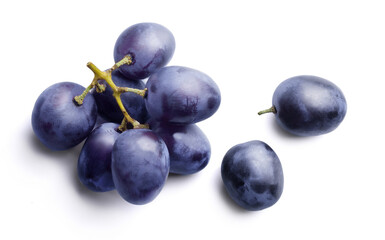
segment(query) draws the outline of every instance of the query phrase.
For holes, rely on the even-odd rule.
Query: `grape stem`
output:
[[[276,109],[273,105],[271,108],[264,110],[258,112],[258,115],[261,115],[267,113],[275,113],[273,114],[277,113]]]
[[[126,55],[125,57],[118,62],[114,64],[115,65],[108,70],[108,71],[113,72],[111,71],[115,70],[121,66],[125,64],[130,65],[133,63],[131,55]]]
[[[142,90],[133,88],[123,87],[116,86],[112,79],[111,75],[112,71],[116,70],[116,69],[125,64],[131,65],[133,61],[131,57],[132,56],[128,55],[118,62],[114,64],[115,65],[106,71],[102,71],[92,63],[88,61],[87,66],[94,74],[94,78],[89,86],[85,90],[81,95],[75,97],[74,100],[77,105],[82,105],[85,97],[89,92],[92,88],[96,87],[97,92],[101,92],[105,90],[104,85],[99,84],[98,80],[104,79],[111,88],[113,92],[113,96],[117,103],[124,116],[122,123],[119,127],[119,131],[124,132],[128,127],[128,123],[132,125],[133,128],[148,128],[148,124],[141,124],[130,116],[127,111],[123,105],[121,98],[121,94],[127,92],[132,92],[144,97],[146,93],[147,89],[146,88]]]
[[[84,99],[91,89],[95,87],[98,83],[96,78],[94,78],[90,85],[85,89],[81,95],[73,97],[75,98],[73,99],[76,105],[81,106],[83,103]]]

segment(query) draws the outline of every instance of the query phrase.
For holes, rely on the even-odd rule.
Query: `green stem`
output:
[[[128,128],[127,124],[128,125],[126,118],[123,118],[123,120],[119,127],[118,126],[118,131],[121,133],[127,130]]]
[[[126,110],[122,102],[120,95],[125,92],[134,92],[142,96],[144,96],[146,92],[146,89],[142,90],[116,86],[112,79],[111,74],[111,69],[113,70],[114,67],[106,71],[102,71],[93,64],[94,63],[88,62],[87,66],[90,70],[94,72],[95,75],[93,83],[95,80],[101,79],[105,80],[108,85],[109,85],[113,92],[113,95],[118,105],[124,116],[124,120],[119,128],[120,131],[123,131],[127,129],[127,123],[130,123],[133,127],[134,128],[148,128],[148,125],[144,124],[141,124],[130,116]],[[121,66],[120,62],[119,60],[118,64],[113,65],[115,66]]]
[[[267,113],[275,113],[273,114],[277,113],[276,109],[273,105],[271,108],[258,112],[258,115],[261,115]]]
[[[106,89],[104,84],[100,84],[98,81],[95,87],[96,91],[99,93],[101,93],[105,91],[105,89]]]
[[[113,71],[120,67],[121,66],[125,64],[130,65],[134,62],[133,61],[131,55],[126,55],[126,56],[116,63],[115,63],[113,67],[111,67],[108,71],[112,72]]]
[[[143,89],[139,89],[124,87],[119,87],[119,90],[123,92],[131,92],[139,95],[143,97],[144,97],[147,91],[147,88]]]
[[[75,103],[79,106],[81,106],[83,103],[84,99],[91,89],[94,88],[97,83],[97,79],[95,78],[94,78],[91,84],[85,89],[81,95],[77,96],[75,96],[73,100],[74,100]]]
[[[118,126],[118,130],[119,132],[123,132],[125,131],[130,128],[129,127],[128,124],[129,124],[126,118],[123,118],[123,120],[119,127]],[[149,129],[149,125],[147,124],[140,124],[139,122],[134,126],[132,127],[137,129],[141,128],[145,128]]]

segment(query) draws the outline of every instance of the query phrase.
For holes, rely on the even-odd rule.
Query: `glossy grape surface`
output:
[[[279,158],[271,148],[266,143],[259,141],[252,141],[240,144],[233,147],[226,153],[222,162],[221,171],[222,179],[226,189],[231,198],[240,206],[251,211],[261,210],[269,207],[275,204],[279,199],[283,190],[284,180],[282,168]]]
[[[84,102],[81,106],[77,106],[73,101],[73,97],[80,95],[85,89],[83,86],[70,82],[62,82],[53,85],[43,91],[36,101],[32,114],[32,127],[36,135],[44,145],[53,150],[63,150],[68,149],[78,144],[86,138],[92,130],[95,124],[97,116],[97,108],[93,96],[89,95],[85,97]]]
[[[110,121],[117,123],[121,123],[123,119],[123,115],[113,95],[113,92],[109,85],[103,80],[101,80],[98,82],[104,84],[106,88],[104,92],[100,93],[93,91],[93,95],[95,99],[96,103],[98,107],[98,111],[101,116]],[[137,94],[130,92],[126,92],[121,94],[121,98],[123,105],[131,117],[140,122],[144,122],[147,120],[148,116],[143,97]],[[121,87],[126,87],[138,89],[144,89],[145,85],[141,80],[136,81],[127,79],[121,73],[117,71],[113,71],[111,77],[116,86]]]
[[[104,123],[94,129],[88,137],[83,146],[78,161],[78,175],[81,182],[90,190],[98,192],[103,192],[115,189],[112,177],[111,168],[111,155],[113,146],[117,138],[121,134],[116,131],[119,125],[114,123]]]
[[[199,71],[190,68],[178,66],[172,66],[163,68],[151,75],[146,84],[148,91],[145,101],[146,107],[150,115],[154,120],[158,121],[176,123],[195,123],[203,120],[213,115],[219,107],[221,100],[220,90],[214,81],[207,75]]]
[[[346,100],[341,90],[336,85],[329,81],[315,76],[304,75],[287,79],[278,86],[275,91],[273,97],[273,105],[276,110],[276,118],[279,125],[287,131],[295,135],[304,136],[312,136],[324,134],[332,131],[339,126],[346,114],[347,108]]]
[[[178,174],[193,174],[205,168],[209,161],[211,154],[211,149],[209,141],[199,127],[194,124],[184,125],[179,125],[154,122],[152,124],[150,120],[150,128],[156,133],[165,141],[170,155],[170,172]]]
[[[152,23],[141,23],[131,26],[123,31],[116,41],[114,49],[114,58],[115,62],[119,61],[128,54],[132,56],[134,62],[130,65],[121,66],[119,69],[125,76],[131,79],[142,79],[146,78],[151,74],[167,64],[171,59],[175,50],[175,40],[173,34],[166,28],[160,24]]]
[[[141,205],[152,201],[160,192],[164,185],[168,175],[170,166],[169,155],[166,145],[162,139],[158,137],[155,133],[148,129],[132,129],[124,132],[118,137],[114,145],[112,153],[112,173],[115,186],[119,194],[127,201],[131,203]]]

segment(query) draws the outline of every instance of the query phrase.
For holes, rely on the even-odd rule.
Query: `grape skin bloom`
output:
[[[171,66],[163,68],[151,75],[146,84],[148,91],[145,101],[147,110],[152,118],[157,121],[184,124],[190,124],[198,122],[208,118],[214,114],[220,106],[221,98],[220,90],[215,82],[206,74],[197,70],[180,66]]]
[[[82,105],[78,106],[73,102],[73,98],[81,94],[85,89],[84,87],[78,84],[70,82],[61,82],[53,85],[43,91],[36,101],[32,114],[32,127],[36,136],[45,146],[52,150],[65,150],[75,146],[84,140],[92,130],[96,122],[97,114],[97,108],[93,96],[91,95],[86,96]]]
[[[131,55],[133,62],[131,65],[122,65],[119,69],[124,75],[130,79],[135,80],[147,78],[148,76],[167,64],[171,59],[175,50],[175,40],[173,34],[168,29],[161,25],[156,23],[140,23],[133,25],[123,31],[116,41],[114,49],[114,59],[116,63],[127,55]]]
[[[177,174],[193,174],[198,172],[205,168],[210,160],[211,152],[210,142],[209,141],[201,129],[196,124],[179,125],[156,122],[152,123],[150,122],[150,128],[156,133],[165,141],[170,155],[170,172]]]
[[[133,204],[141,205],[151,202],[160,192],[164,185],[169,173],[170,164],[169,155],[166,145],[162,139],[152,131],[148,129],[132,129],[124,132],[118,137],[114,145],[112,153],[112,162],[111,166],[113,179],[116,189],[123,199]]]
[[[262,141],[255,140],[233,146],[224,156],[221,167],[221,174],[224,185],[229,195],[238,205],[247,210],[254,211],[260,210],[273,206],[279,199],[283,191],[284,180],[282,166],[278,157],[271,147]]]
[[[92,191],[100,192],[104,192],[112,190],[115,188],[112,177],[111,168],[111,158],[113,146],[117,138],[120,134],[116,129],[120,126],[115,123],[103,123],[92,131],[85,142],[80,153],[78,161],[78,176],[82,184]]]
[[[300,136],[314,136],[329,133],[338,127],[343,120],[346,114],[347,108],[346,100],[342,92],[336,85],[329,81],[319,77],[307,75],[303,75],[290,78],[282,82],[276,89],[273,95],[273,105],[276,111],[276,119],[279,125],[285,130],[292,134]]]

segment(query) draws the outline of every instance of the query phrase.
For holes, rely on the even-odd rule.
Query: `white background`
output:
[[[166,1],[36,1],[2,1],[0,19],[1,28],[0,47],[1,84],[0,239],[207,239],[380,239],[384,239],[385,203],[384,111],[385,51],[385,7],[378,1]],[[212,157],[208,166],[197,175],[170,177],[160,195],[152,202],[141,207],[127,203],[114,191],[106,193],[93,193],[81,186],[76,176],[76,163],[81,146],[62,152],[50,152],[38,142],[32,132],[30,118],[34,102],[44,89],[56,82],[71,81],[87,86],[94,76],[85,64],[90,60],[103,70],[113,65],[112,51],[116,38],[127,26],[144,21],[161,23],[173,32],[177,45],[174,57],[169,65],[181,65],[197,69],[210,75],[219,85],[222,95],[221,107],[215,115],[199,124],[210,140],[212,148]],[[302,74],[310,74],[328,79],[342,88],[348,103],[348,112],[343,123],[332,133],[317,137],[300,138],[287,135],[276,126],[273,115],[258,116],[257,111],[270,107],[273,90],[283,79]],[[220,176],[220,166],[224,154],[233,145],[254,139],[263,140],[275,150],[282,162],[285,178],[284,192],[277,204],[270,208],[259,212],[248,212],[233,204],[224,191]]]

